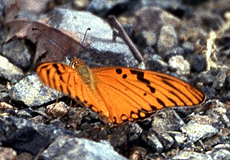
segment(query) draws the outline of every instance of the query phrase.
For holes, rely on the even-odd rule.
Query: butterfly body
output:
[[[86,106],[99,113],[108,119],[109,122],[116,123],[121,123],[124,121],[131,121],[146,117],[146,115],[164,107],[185,106],[189,106],[196,105],[202,102],[205,98],[202,92],[185,82],[174,77],[161,73],[133,68],[119,67],[107,67],[93,68],[91,69],[80,60],[76,58],[71,65],[72,67],[59,63],[50,62],[41,64],[37,67],[36,71],[40,79],[47,85],[70,96],[75,99],[79,99]]]
[[[95,87],[94,88],[95,84],[95,78],[93,74],[92,76],[92,73],[87,65],[83,64],[81,65],[76,65],[74,66],[77,72],[78,72],[85,84],[89,85],[87,86],[90,87],[93,91]]]

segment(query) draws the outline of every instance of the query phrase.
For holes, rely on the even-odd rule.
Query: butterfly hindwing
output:
[[[111,118],[115,116],[118,123],[126,118],[130,120],[139,118],[144,117],[146,113],[152,112],[156,110],[164,107],[185,106],[189,106],[196,105],[200,103],[204,100],[204,95],[199,90],[187,83],[174,77],[164,74],[156,72],[132,68],[116,67],[104,67],[92,69],[93,74],[95,74],[98,80],[97,86],[99,91],[104,95],[104,101],[109,102],[108,107]]]

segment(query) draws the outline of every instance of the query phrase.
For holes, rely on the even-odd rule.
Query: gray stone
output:
[[[68,136],[59,136],[61,137],[57,137],[55,141],[44,151],[42,155],[45,160],[50,160],[54,159],[58,160],[69,159],[75,159],[94,160],[122,160],[126,160],[128,159],[124,157],[115,152],[113,148],[107,141],[95,142],[87,139],[79,138],[72,138]]]
[[[193,54],[195,50],[194,43],[190,42],[184,42],[182,45],[182,46],[187,54]]]
[[[183,58],[183,56],[177,55],[178,56],[174,56],[170,58],[168,64],[169,62],[169,66],[173,69],[175,69],[177,74],[182,75],[189,75],[190,73],[190,65],[188,61]]]
[[[23,71],[19,68],[14,65],[8,61],[8,59],[2,56],[0,56],[0,77],[1,77],[10,81],[13,83],[15,83],[23,77],[24,75]]]
[[[3,160],[13,160],[18,159],[17,156],[17,154],[15,150],[11,148],[7,147],[2,147],[1,145],[0,150],[0,159]]]
[[[157,49],[159,53],[163,53],[177,46],[178,44],[178,39],[177,34],[173,27],[174,26],[168,25],[164,25],[161,29],[157,45]]]
[[[158,138],[161,142],[164,147],[164,149],[168,150],[172,147],[174,143],[174,139],[167,133],[162,133],[158,135]]]
[[[113,40],[113,31],[108,23],[107,23],[100,18],[96,16],[89,12],[80,11],[76,11],[65,9],[57,8],[51,13],[54,15],[61,15],[59,16],[54,16],[50,21],[50,25],[60,30],[67,30],[70,32],[75,32],[80,40],[84,39],[86,29],[89,28],[91,29],[87,33],[85,42],[92,51],[94,53],[82,54],[79,56],[88,63],[92,58],[95,63],[100,63],[105,65],[110,64],[117,65],[134,66],[136,63],[134,58],[131,52],[128,47],[121,38],[117,38],[115,43]]]
[[[174,47],[176,48],[173,48],[169,50],[164,53],[163,58],[167,63],[168,61],[168,60],[174,56],[179,55],[180,55],[184,56],[185,54],[185,50],[183,48],[179,47]]]
[[[174,29],[175,28],[180,28],[181,24],[181,20],[172,14],[166,11],[159,7],[151,6],[146,6],[148,7],[143,7],[139,10],[136,13],[136,20],[134,24],[134,26],[135,30],[140,31],[146,30],[151,31],[154,33],[158,34],[162,26],[172,25]]]
[[[191,65],[191,71],[194,72],[198,72],[198,73],[205,70],[205,69],[207,65],[206,60],[203,55],[193,54],[191,54],[189,60],[189,61]]]
[[[169,110],[162,110],[158,112],[153,117],[152,125],[152,129],[157,133],[163,133],[169,131],[179,130],[184,124],[183,120],[181,119],[173,109]]]
[[[186,138],[185,134],[182,133],[177,131],[169,131],[168,134],[172,136],[174,139],[174,144],[178,147],[182,146],[185,142]]]
[[[51,101],[56,99],[58,96],[57,92],[54,90],[46,86],[41,82],[40,81],[36,75],[29,75],[21,80],[16,84],[12,87],[9,93],[10,98],[15,101],[19,101],[30,107],[37,106],[39,106],[43,104]]]
[[[155,33],[149,30],[144,30],[140,33],[142,34],[139,36],[143,37],[139,39],[143,39],[139,41],[142,41],[138,43],[140,43],[142,47],[147,46],[153,46],[155,45],[157,41],[157,37]]]
[[[4,1],[0,1],[0,15],[2,18],[4,14],[4,10],[5,4],[4,5],[5,2]]]
[[[68,135],[73,135],[73,132],[70,131],[63,128],[59,128],[51,125],[47,125],[39,123],[33,122],[31,120],[27,120],[23,118],[16,118],[12,116],[6,117],[2,117],[1,115],[0,120],[0,139],[1,143],[8,144],[13,147],[15,151],[22,152],[28,152],[35,156],[42,150],[46,147],[57,137],[64,134],[67,136]]]
[[[92,11],[90,12],[95,12],[96,13],[101,12],[106,10],[107,11],[109,7],[109,5],[107,1],[105,0],[92,0],[92,2],[88,5],[87,10]]]
[[[209,84],[210,84],[214,81],[215,77],[216,76],[213,76],[217,74],[212,70],[210,70],[206,71],[200,72],[202,73],[198,75],[198,79],[200,79],[204,85]]]
[[[31,63],[31,56],[28,50],[25,45],[20,41],[21,40],[15,39],[3,45],[2,52],[2,54],[6,57],[14,64],[18,66],[23,69],[28,69],[30,67]]]
[[[162,152],[164,148],[162,144],[157,137],[153,132],[149,131],[150,132],[145,132],[142,134],[142,138],[143,140],[151,149],[156,150],[156,152],[160,153]]]
[[[182,132],[187,134],[188,135],[188,139],[192,141],[193,142],[195,142],[201,139],[202,139],[213,136],[214,135],[218,133],[218,130],[211,125],[209,124],[200,124],[193,120],[189,121],[189,123],[182,127],[181,128]]]
[[[218,90],[220,90],[224,85],[226,80],[227,74],[227,72],[229,68],[228,67],[224,67],[220,69],[213,82],[212,87]]]
[[[197,160],[212,160],[211,156],[205,155],[205,154],[192,151],[181,151],[178,155],[173,157],[172,159],[179,160],[190,160],[188,159]]]
[[[209,151],[205,153],[213,158],[213,160],[217,160],[226,159],[226,160],[230,158],[230,145],[228,144],[220,144],[216,145],[211,151]]]

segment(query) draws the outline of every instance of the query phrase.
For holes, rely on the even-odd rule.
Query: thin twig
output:
[[[111,26],[119,31],[119,33],[121,37],[126,43],[131,51],[133,55],[137,60],[140,63],[144,61],[143,57],[142,56],[138,50],[135,46],[132,41],[124,30],[120,23],[119,23],[114,15],[110,15],[108,18],[108,20]]]

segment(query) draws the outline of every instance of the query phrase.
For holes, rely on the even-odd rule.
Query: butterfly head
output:
[[[78,58],[74,58],[70,63],[70,65],[72,68],[76,68],[82,65],[86,65],[85,64],[82,60]]]

